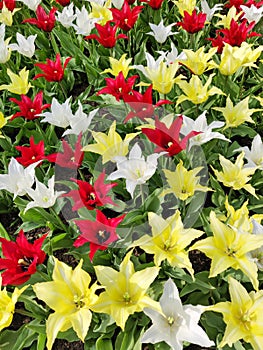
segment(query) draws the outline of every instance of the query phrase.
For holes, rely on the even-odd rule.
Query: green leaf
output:
[[[96,350],[113,350],[113,348],[112,343],[110,339],[106,339],[105,340],[104,335],[100,337],[96,342]]]
[[[0,237],[2,238],[6,238],[4,239],[10,240],[10,238],[7,232],[3,226],[1,222],[0,223]]]
[[[39,334],[37,342],[37,350],[45,350],[46,336],[45,334]]]

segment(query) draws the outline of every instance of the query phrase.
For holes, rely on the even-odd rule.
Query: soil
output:
[[[56,339],[52,348],[52,350],[84,350],[84,345],[81,341],[69,342],[64,340]]]

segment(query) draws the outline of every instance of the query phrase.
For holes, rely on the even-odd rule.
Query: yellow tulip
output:
[[[257,96],[259,97],[255,97],[255,99],[257,99],[260,103],[263,108],[263,97]]]
[[[260,46],[254,50],[251,49],[251,45],[245,42],[241,44],[241,47],[234,46],[228,45],[230,44],[225,43],[221,56],[221,61],[219,65],[214,62],[214,67],[219,69],[220,73],[223,75],[233,75],[240,68],[244,66],[249,66],[257,68],[254,62],[255,62],[262,52],[263,46]]]
[[[212,79],[215,74],[211,74],[208,79],[204,86],[202,82],[198,76],[194,75],[191,78],[189,82],[183,81],[182,80],[177,83],[181,89],[182,89],[185,94],[178,97],[176,105],[180,104],[181,103],[186,100],[190,101],[194,104],[200,104],[206,101],[209,97],[210,96],[215,94],[220,95],[224,94],[219,88],[215,87],[212,87],[209,91],[208,88],[212,81]]]
[[[226,218],[228,225],[235,227],[241,231],[252,233],[253,233],[253,224],[252,219],[260,223],[263,218],[263,214],[255,214],[250,217],[249,215],[249,211],[247,207],[248,203],[248,201],[245,202],[240,209],[235,210],[235,208],[229,204],[228,199],[229,198],[226,198],[225,205],[225,207],[227,211],[227,216]]]
[[[163,61],[159,64],[158,68],[154,67],[155,68],[145,67],[145,71],[147,76],[151,81],[153,85],[153,89],[158,91],[160,93],[164,94],[168,94],[172,89],[175,83],[179,83],[183,77],[184,76],[180,75],[179,76],[175,78],[175,74],[176,74],[179,67],[178,61],[168,65]]]
[[[231,127],[236,127],[246,122],[254,123],[253,119],[250,117],[253,113],[262,110],[260,109],[249,109],[248,103],[249,101],[249,96],[242,100],[234,106],[229,96],[228,96],[226,100],[226,106],[224,107],[214,107],[215,110],[222,112],[226,122],[224,129]]]
[[[231,302],[228,301],[224,302],[220,302],[208,308],[207,310],[218,312],[223,314],[223,318],[226,325],[224,336],[218,347],[222,348],[226,345],[231,346],[239,340],[242,339],[253,346],[253,350],[261,350],[263,342],[262,328],[263,320],[263,291],[256,292],[252,291],[249,294],[244,287],[237,281],[231,277],[229,279],[229,291]]]
[[[241,43],[241,47],[246,49],[246,51],[243,60],[243,66],[250,66],[256,68],[257,68],[256,64],[254,64],[260,56],[263,50],[263,46],[262,45],[258,46],[253,50],[250,45],[246,42]]]
[[[102,74],[107,73],[111,73],[112,75],[117,76],[121,71],[123,74],[124,78],[126,78],[130,69],[132,69],[133,68],[129,66],[130,62],[131,64],[132,58],[126,59],[127,54],[123,54],[119,60],[116,59],[112,57],[109,58],[110,63],[111,67],[100,73]]]
[[[17,8],[12,11],[11,11],[5,6],[5,2],[2,9],[0,12],[0,23],[4,23],[7,26],[12,26],[13,22],[13,17],[14,13],[20,10],[20,8]]]
[[[200,176],[196,176],[202,169],[202,167],[199,167],[192,170],[187,170],[183,165],[182,159],[177,166],[175,171],[171,171],[167,169],[163,170],[166,178],[170,187],[170,188],[163,191],[163,195],[168,193],[172,193],[181,200],[184,201],[188,198],[194,195],[195,191],[199,191],[206,192],[210,190],[209,188],[204,186],[200,185]]]
[[[226,28],[230,29],[231,20],[234,19],[236,22],[241,15],[243,13],[241,12],[240,11],[237,15],[237,11],[235,7],[233,6],[232,6],[227,13],[227,15],[216,14],[214,15],[222,19],[215,24],[218,26],[222,25],[225,29]]]
[[[176,213],[165,220],[160,216],[152,212],[148,214],[149,223],[152,228],[152,236],[146,235],[132,243],[132,246],[138,246],[149,254],[154,254],[154,261],[155,265],[160,266],[161,262],[166,259],[171,266],[183,268],[187,269],[192,276],[194,272],[190,261],[186,249],[193,240],[201,236],[204,232],[194,229],[185,229],[181,220],[180,213],[177,209]]]
[[[7,122],[7,119],[3,117],[5,116],[2,114],[4,113],[0,112],[0,129],[1,129],[5,126]],[[1,130],[0,131],[0,138],[4,138],[3,137],[1,134]]]
[[[132,251],[125,255],[125,257],[120,266],[120,272],[108,266],[94,266],[98,281],[105,287],[105,291],[100,294],[96,303],[92,306],[92,310],[96,312],[110,314],[116,322],[116,324],[124,330],[126,321],[130,315],[136,312],[141,312],[146,307],[160,311],[160,305],[146,294],[147,290],[158,274],[160,268],[154,267],[149,267],[137,272],[135,272],[133,263],[130,260]]]
[[[184,11],[188,12],[190,15],[194,11],[196,4],[196,0],[180,0],[176,1],[173,1],[174,3],[177,7],[181,16],[184,16]]]
[[[114,121],[111,126],[107,136],[105,133],[92,131],[93,137],[97,143],[95,144],[91,144],[86,146],[81,150],[96,153],[102,155],[102,160],[103,164],[109,161],[114,161],[115,156],[124,156],[128,153],[128,149],[129,143],[138,133],[132,133],[126,135],[123,141],[121,137],[116,131],[116,121]]]
[[[214,277],[231,267],[236,270],[240,269],[244,274],[248,276],[254,288],[258,290],[259,283],[257,277],[257,264],[247,256],[247,253],[261,247],[263,244],[263,235],[253,235],[247,232],[242,232],[223,223],[217,218],[214,212],[210,212],[210,226],[213,233],[213,236],[206,238],[195,243],[190,249],[191,250],[197,249],[205,253],[208,257],[212,259],[209,277]]]
[[[11,84],[5,84],[0,86],[0,90],[4,90],[5,89],[12,93],[20,95],[23,94],[27,94],[27,93],[32,85],[28,83],[28,79],[29,71],[26,70],[25,66],[19,73],[18,75],[14,73],[9,69],[7,69],[7,73],[10,78],[11,82]]]
[[[55,312],[50,314],[46,322],[47,344],[47,349],[51,350],[56,337],[59,331],[63,332],[72,327],[78,336],[83,342],[87,334],[90,324],[92,318],[92,314],[90,310],[91,306],[95,303],[98,297],[95,293],[98,288],[96,283],[89,287],[91,280],[90,275],[81,268],[83,263],[82,259],[74,270],[64,263],[54,258],[55,264],[52,276],[53,281],[48,282],[36,283],[33,287],[33,289],[39,299],[43,300]]]
[[[11,324],[15,310],[15,305],[19,297],[24,291],[28,286],[25,286],[20,289],[16,288],[15,287],[14,291],[10,297],[5,288],[2,290],[0,290],[0,331],[4,328],[9,326]],[[0,286],[1,288],[2,280],[1,275],[0,277]]]
[[[98,19],[97,23],[103,26],[104,25],[109,21],[113,19],[112,13],[109,9],[109,8],[111,5],[111,0],[109,0],[102,6],[95,2],[90,2],[90,3],[92,7],[92,11],[89,13],[89,17],[92,18],[96,18]]]
[[[251,179],[249,176],[254,174],[256,168],[244,168],[244,151],[237,157],[235,164],[221,155],[219,157],[220,163],[223,171],[218,171],[212,168],[218,180],[218,181],[222,182],[225,186],[230,187],[236,190],[244,189],[257,198],[258,198],[255,193],[255,189],[251,185],[246,183]]]
[[[202,46],[195,52],[192,50],[185,49],[182,51],[186,54],[187,58],[187,59],[182,61],[181,63],[190,69],[194,74],[199,75],[203,74],[206,71],[210,69],[214,68],[214,63],[213,61],[209,61],[213,55],[217,52],[217,48],[211,48],[206,54],[204,51],[204,46]]]

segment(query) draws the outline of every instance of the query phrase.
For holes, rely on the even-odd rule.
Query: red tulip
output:
[[[112,200],[108,194],[111,188],[117,185],[117,183],[106,184],[104,183],[105,179],[105,172],[102,172],[99,176],[95,182],[93,187],[90,183],[80,180],[71,179],[78,184],[79,188],[78,190],[72,190],[67,193],[62,195],[62,197],[72,197],[74,204],[71,210],[77,210],[85,206],[88,210],[92,210],[98,207],[102,206],[106,204],[110,204],[114,205]]]
[[[217,30],[216,33],[216,38],[212,39],[213,38],[208,38],[212,43],[213,48],[214,47],[218,47],[218,52],[221,53],[225,43],[227,43],[232,46],[241,46],[242,42],[246,41],[249,37],[257,36],[261,36],[261,34],[254,32],[249,33],[253,28],[255,24],[254,22],[250,23],[247,27],[247,21],[243,20],[241,24],[239,24],[233,19],[232,19],[230,24],[230,28],[225,28],[221,30]],[[223,36],[220,35],[223,34]]]
[[[70,0],[56,0],[56,2],[63,6],[66,6],[70,4]]]
[[[16,1],[14,0],[1,0],[0,3],[0,10],[2,10],[4,4],[5,6],[8,10],[12,12],[15,9],[16,5]]]
[[[137,20],[139,15],[143,8],[143,6],[136,6],[131,9],[127,1],[128,0],[125,0],[121,10],[117,9],[111,9],[112,14],[113,16],[113,20],[119,27],[120,28],[125,31],[128,31],[133,28]]]
[[[30,146],[15,146],[16,149],[20,152],[21,152],[21,156],[20,157],[16,157],[16,160],[25,167],[38,161],[46,159],[45,155],[44,142],[42,139],[38,144],[34,144],[34,139],[32,135],[30,138]]]
[[[82,163],[84,157],[84,153],[82,150],[81,140],[82,134],[79,134],[77,141],[74,147],[74,149],[69,145],[67,141],[63,140],[62,139],[63,153],[56,153],[46,156],[46,159],[50,161],[50,162],[54,162],[58,165],[65,168],[73,169],[77,169]]]
[[[18,100],[14,98],[10,98],[10,100],[18,105],[20,109],[20,111],[15,113],[11,118],[10,120],[12,120],[16,118],[21,116],[28,120],[33,120],[39,118],[38,114],[39,114],[45,109],[50,107],[50,104],[46,104],[42,105],[43,101],[43,93],[41,90],[35,97],[33,101],[28,97],[25,95],[21,95],[21,101]]]
[[[95,26],[98,32],[98,36],[97,34],[92,34],[85,37],[85,39],[94,39],[96,40],[102,45],[106,48],[111,48],[115,46],[118,39],[128,39],[127,35],[121,34],[120,34],[116,36],[116,33],[118,26],[116,23],[114,26],[111,26],[111,21],[109,21],[103,26],[96,23]]]
[[[55,17],[55,12],[58,10],[54,7],[53,6],[49,13],[46,13],[44,9],[44,8],[39,5],[38,6],[36,12],[37,19],[33,18],[26,19],[21,23],[29,23],[37,26],[38,28],[43,30],[47,32],[51,32],[55,25],[56,18]]]
[[[128,78],[126,82],[122,72],[120,72],[116,78],[105,78],[106,84],[107,86],[103,88],[97,92],[97,95],[104,94],[109,94],[115,97],[117,101],[124,98],[124,96],[128,95],[132,90],[132,88],[135,82],[138,77],[138,75],[133,76]]]
[[[16,242],[10,241],[4,238],[0,238],[0,242],[2,243],[2,251],[4,258],[0,258],[0,270],[5,270],[2,274],[2,285],[20,285],[26,282],[36,271],[36,267],[44,262],[46,256],[45,252],[41,248],[43,242],[47,235],[47,233],[40,238],[35,240],[34,243],[29,243],[26,238],[24,234],[23,230],[21,230],[18,235]]]
[[[74,247],[79,247],[83,245],[88,242],[90,243],[90,251],[89,256],[91,260],[92,260],[97,250],[106,250],[109,244],[119,239],[116,233],[116,228],[124,218],[126,216],[124,215],[114,218],[109,219],[100,211],[96,209],[96,221],[82,220],[76,220],[75,223],[79,228],[81,232],[80,236],[79,236],[74,243]]]
[[[196,9],[191,13],[193,14],[190,14],[186,11],[184,11],[184,16],[181,22],[177,22],[176,24],[179,25],[189,33],[194,33],[200,31],[204,26],[206,18],[206,14],[205,14],[201,12],[198,15]]]
[[[137,117],[143,120],[145,120],[145,118],[150,118],[154,116],[154,109],[164,104],[168,104],[172,103],[171,101],[167,100],[162,100],[158,101],[155,105],[153,105],[152,98],[152,85],[150,85],[147,89],[144,94],[142,94],[134,90],[132,90],[132,94],[130,95],[125,95],[123,99],[124,99],[124,102],[128,103],[130,106],[134,111],[131,111],[126,117],[124,121],[125,122],[132,118]]]
[[[146,2],[152,9],[156,10],[160,9],[164,0],[141,0],[141,2]]]
[[[156,117],[155,122],[155,129],[146,128],[142,128],[142,132],[147,136],[149,140],[158,146],[155,150],[155,152],[159,152],[164,151],[168,152],[169,156],[175,155],[179,153],[183,150],[186,149],[188,140],[192,137],[199,134],[199,132],[192,131],[186,136],[180,139],[180,132],[183,121],[183,117],[179,116],[172,124],[169,128]]]
[[[61,61],[60,54],[56,54],[56,58],[55,61],[53,61],[49,59],[46,60],[47,63],[36,63],[35,66],[39,67],[43,72],[36,75],[33,79],[34,80],[41,77],[44,77],[47,81],[52,82],[57,82],[62,80],[64,76],[64,73],[65,69],[72,57],[70,57],[66,58],[64,65],[62,67]]]

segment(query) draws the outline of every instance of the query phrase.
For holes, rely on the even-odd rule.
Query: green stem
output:
[[[231,202],[231,198],[233,193],[233,188],[231,188],[228,195],[228,202],[230,203]]]
[[[245,80],[246,70],[247,72],[247,67],[245,67],[243,71],[243,72],[240,84],[239,91],[239,99],[241,99],[243,86]]]
[[[31,318],[35,316],[32,315],[32,313],[25,311],[27,310],[19,309],[15,309],[15,313],[26,316],[31,317]]]
[[[144,204],[145,200],[145,198],[143,190],[143,186],[144,185],[140,184],[140,190],[141,194],[142,204]]]
[[[200,116],[199,115],[199,106],[197,103],[195,108],[196,110],[196,117]]]
[[[66,100],[67,98],[67,93],[63,85],[63,82],[61,81],[60,80],[59,85],[62,91],[65,98]]]
[[[37,269],[37,271],[42,278],[46,281],[49,281],[48,275],[47,275],[41,271]]]
[[[81,180],[86,182],[85,176],[84,175],[81,169],[78,169],[79,174],[81,178]]]
[[[194,34],[189,34],[190,36],[190,47],[194,52],[195,50],[195,43],[196,45],[195,40],[195,34],[193,33]]]
[[[64,224],[59,216],[56,212],[51,206],[50,209],[49,207],[51,213],[55,216],[61,227],[65,232],[67,232],[67,228],[65,224]]]

